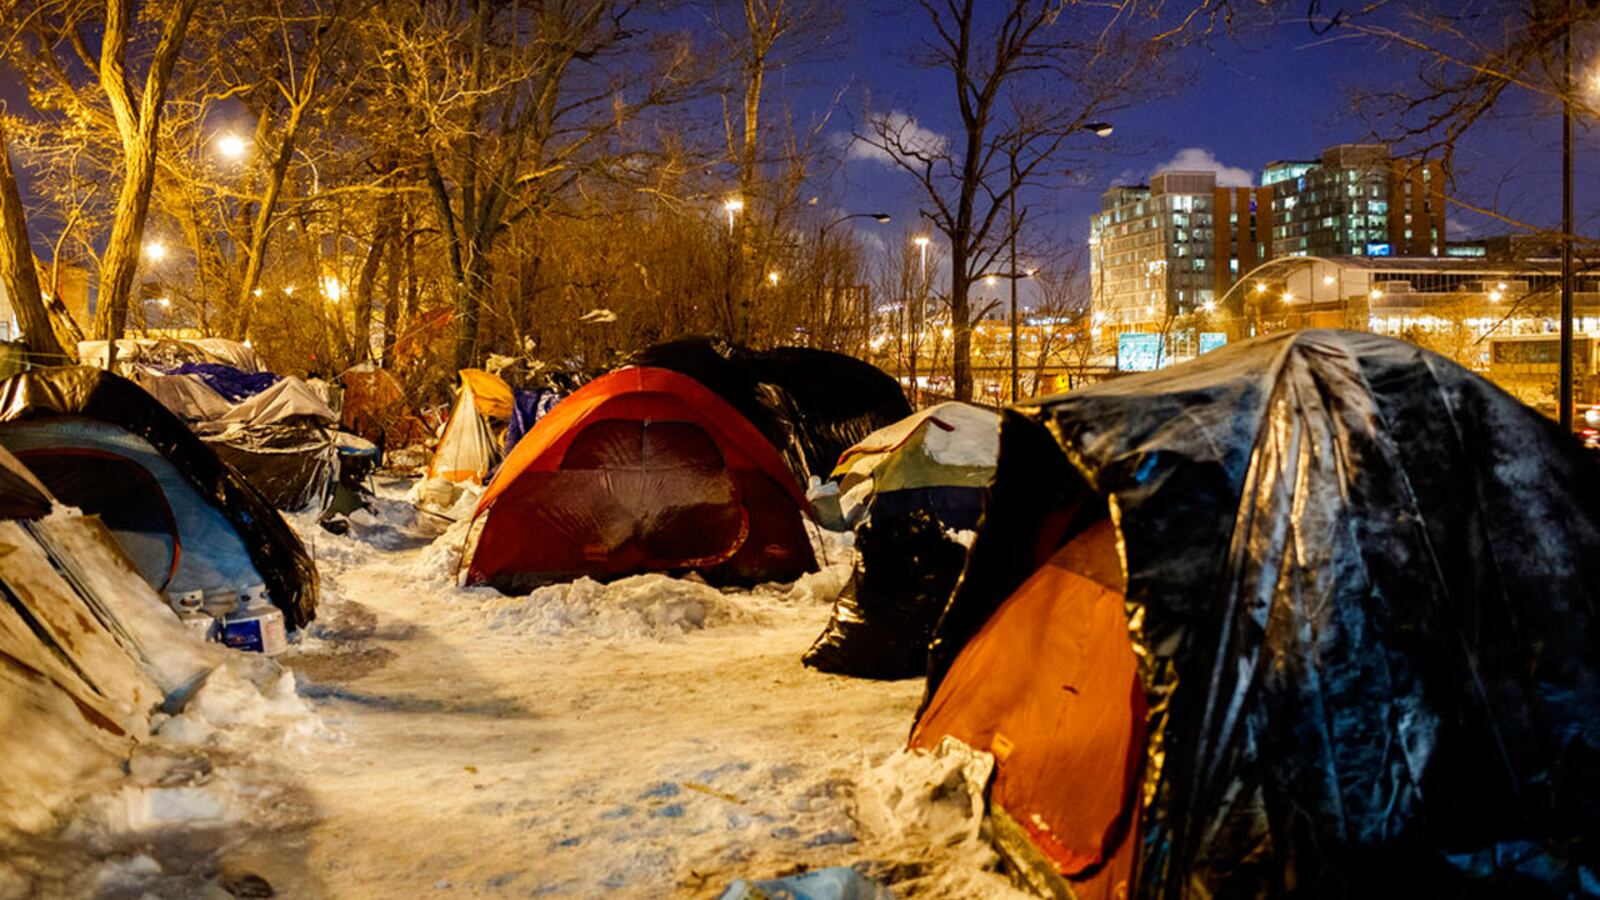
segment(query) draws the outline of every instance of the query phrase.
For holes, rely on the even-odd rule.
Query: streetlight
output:
[[[222,156],[231,160],[238,160],[244,157],[248,151],[249,145],[245,139],[233,133],[226,133],[216,138],[215,145],[216,149]]]
[[[1092,133],[1099,137],[1104,138],[1108,137],[1113,133],[1114,129],[1112,124],[1104,122],[1094,122],[1083,125],[1083,129]]]
[[[847,221],[858,218],[870,218],[881,224],[891,222],[891,217],[888,213],[878,212],[876,213],[850,213],[839,217],[819,227],[813,269],[814,287],[813,310],[821,309],[822,301],[822,254],[826,233],[835,226]],[[870,342],[873,314],[870,298],[866,302],[866,326]],[[817,198],[812,198],[813,204]]]
[[[919,249],[920,265],[920,275],[917,307],[912,318],[911,339],[908,357],[912,394],[912,402],[913,408],[918,404],[920,391],[917,379],[916,365],[918,346],[921,339],[921,316],[925,309],[927,288],[926,257],[930,238],[926,235],[918,235],[913,238],[913,243]]]
[[[164,259],[167,255],[167,249],[164,243],[157,239],[152,239],[144,244],[143,251],[147,260],[151,262],[158,262]]]
[[[744,208],[744,201],[738,197],[730,197],[723,205],[728,215],[729,229],[730,235],[732,235],[735,227],[735,215]]]
[[[769,284],[775,287],[779,284],[780,276],[777,271],[770,271],[767,276],[767,280]]]

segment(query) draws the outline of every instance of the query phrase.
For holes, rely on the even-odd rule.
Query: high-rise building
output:
[[[1215,172],[1169,171],[1152,176],[1149,185],[1114,186],[1102,195],[1101,208],[1090,223],[1091,285],[1096,322],[1105,332],[1160,331],[1172,317],[1209,309],[1226,295],[1231,286],[1264,261],[1280,256],[1441,256],[1446,254],[1444,184],[1438,163],[1415,164],[1393,159],[1386,145],[1349,144],[1327,148],[1319,160],[1275,161],[1264,169],[1260,186],[1218,187]]]
[[[1263,170],[1262,185],[1271,189],[1274,224],[1271,243],[1271,256],[1444,256],[1446,243],[1444,185],[1439,163],[1418,164],[1393,159],[1386,144],[1347,144],[1327,148],[1319,161],[1274,161]]]
[[[1093,308],[1102,325],[1114,331],[1159,330],[1167,317],[1207,309],[1243,274],[1268,257],[1271,237],[1271,191],[1265,188],[1218,186],[1214,172],[1170,171],[1153,176],[1149,185],[1116,186],[1102,196],[1101,211],[1092,219],[1090,240]]]

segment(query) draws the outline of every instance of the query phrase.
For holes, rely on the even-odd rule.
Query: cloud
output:
[[[1254,179],[1253,173],[1247,169],[1223,165],[1209,149],[1199,147],[1190,147],[1179,150],[1171,160],[1158,166],[1152,171],[1152,175],[1170,171],[1215,172],[1219,187],[1248,187],[1253,185]]]
[[[846,160],[870,160],[892,166],[895,160],[889,151],[878,143],[886,143],[902,153],[917,153],[933,156],[945,154],[949,140],[943,135],[922,126],[909,114],[897,111],[870,117],[869,130],[874,137],[873,143],[856,137],[850,140],[846,152]],[[886,135],[887,141],[877,141],[878,134]]]

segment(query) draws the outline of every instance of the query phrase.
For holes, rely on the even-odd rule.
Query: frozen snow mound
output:
[[[523,597],[489,599],[481,608],[491,630],[513,635],[584,636],[604,639],[625,638],[661,639],[716,625],[753,621],[758,617],[748,601],[737,594],[728,594],[694,579],[677,579],[659,574],[642,574],[603,584],[586,577],[570,583],[541,587]]]

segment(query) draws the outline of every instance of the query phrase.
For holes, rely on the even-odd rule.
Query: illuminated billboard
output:
[[[1219,332],[1201,332],[1198,337],[1198,353],[1203,354],[1224,346],[1227,342],[1226,334]]]
[[[1117,367],[1119,371],[1132,372],[1153,371],[1160,367],[1163,361],[1162,347],[1163,343],[1161,335],[1148,333],[1123,333],[1118,336]]]

